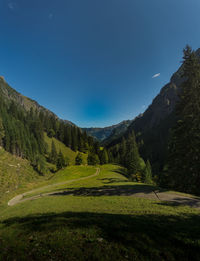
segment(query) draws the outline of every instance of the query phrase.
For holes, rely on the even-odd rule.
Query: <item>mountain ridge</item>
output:
[[[21,106],[27,111],[29,111],[31,108],[36,109],[39,111],[41,111],[45,112],[59,120],[60,120],[71,125],[76,126],[73,122],[63,119],[59,118],[55,113],[41,105],[36,101],[26,96],[25,96],[17,91],[9,85],[3,76],[0,76],[0,90],[4,97],[5,98],[11,101],[13,100],[14,101]]]
[[[104,127],[98,127],[82,128],[82,130],[86,131],[88,135],[90,135],[97,139],[97,140],[102,141],[106,140],[110,135],[112,135],[114,130],[120,132],[120,133],[126,130],[130,124],[131,124],[132,120],[125,120],[118,123],[110,126]]]
[[[181,84],[186,80],[182,76],[183,68],[182,64],[177,71],[171,76],[169,83],[168,83],[162,87],[158,95],[154,98],[152,102],[145,111],[145,112],[134,119],[126,131],[120,135],[117,139],[112,139],[112,136],[109,137],[106,144],[107,148],[111,148],[120,143],[120,142],[124,136],[126,138],[133,129],[136,134],[137,140],[141,156],[146,160],[149,159],[152,165],[154,173],[158,174],[162,171],[167,154],[167,149],[168,139],[170,134],[170,130],[173,126],[176,120],[175,109],[178,99],[178,95],[180,90]],[[200,63],[200,48],[195,51]]]

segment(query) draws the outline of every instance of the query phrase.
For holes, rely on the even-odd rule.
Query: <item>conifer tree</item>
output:
[[[37,155],[35,159],[35,163],[34,166],[37,171],[41,174],[45,174],[46,170],[46,162],[44,156],[41,155]]]
[[[188,45],[184,50],[183,72],[183,76],[185,80],[181,87],[180,100],[176,108],[177,121],[175,126],[172,131],[171,138],[169,145],[168,168],[167,181],[167,185],[178,190],[186,192],[199,194],[200,180],[200,64],[195,54]]]
[[[3,144],[3,138],[5,134],[3,124],[2,118],[0,116],[0,146],[4,145]]]
[[[57,167],[58,170],[63,168],[65,165],[65,161],[62,151],[61,153],[61,149],[60,151],[57,158],[57,165],[56,163]]]
[[[148,184],[152,184],[152,174],[151,165],[149,160],[147,160],[146,165],[144,171],[144,183]]]
[[[71,145],[72,150],[77,151],[78,147],[78,141],[77,132],[77,128],[76,127],[72,127],[71,129],[72,143],[72,147]]]
[[[108,154],[106,149],[104,148],[101,154],[100,159],[100,164],[107,164],[108,162]]]
[[[128,138],[127,141],[126,148],[125,159],[125,166],[127,167],[129,174],[135,175],[140,173],[141,169],[140,168],[140,158],[136,141],[134,132],[130,133]]]
[[[88,154],[88,160],[87,158],[88,164],[89,165],[98,165],[100,162],[98,155],[93,152],[90,151]]]
[[[125,162],[126,148],[126,142],[124,137],[122,137],[122,139],[120,149],[120,158],[121,160],[120,161],[123,166]]]
[[[66,126],[65,128],[64,137],[64,141],[65,145],[69,147],[70,149],[72,146],[72,140],[71,127],[70,126]]]
[[[82,154],[79,152],[76,157],[75,160],[75,164],[77,165],[81,165],[83,162]]]
[[[53,129],[49,129],[47,134],[49,138],[51,138],[55,136],[55,131]]]
[[[57,163],[57,153],[55,144],[53,140],[52,139],[51,148],[50,157],[50,161],[55,164]]]

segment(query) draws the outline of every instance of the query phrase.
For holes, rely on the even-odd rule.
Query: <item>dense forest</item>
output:
[[[56,165],[58,169],[67,165],[67,159],[64,159],[61,151],[56,151],[55,145],[52,141],[50,153],[47,153],[47,145],[44,139],[44,133],[45,131],[50,138],[54,137],[63,143],[74,151],[78,151],[84,153],[88,153],[93,157],[98,159],[97,163],[99,163],[99,157],[101,158],[102,151],[100,153],[98,142],[84,132],[79,128],[64,121],[59,119],[54,115],[45,110],[38,110],[31,107],[30,110],[26,110],[15,101],[5,97],[1,90],[0,95],[0,145],[7,151],[16,156],[28,159],[37,171],[43,174],[46,170],[45,166],[47,161],[48,161]],[[91,160],[89,160],[91,164],[95,163]]]

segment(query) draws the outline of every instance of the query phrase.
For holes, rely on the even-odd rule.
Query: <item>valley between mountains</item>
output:
[[[143,114],[131,120],[126,120],[116,125],[104,128],[80,128],[70,121],[60,119],[55,114],[31,99],[24,96],[8,85],[4,78],[0,76],[0,260],[30,260],[109,261],[113,260],[126,261],[157,260],[178,261],[199,260],[200,242],[200,197],[200,171],[199,159],[200,147],[200,62],[200,50],[194,51],[186,45],[183,64]]]

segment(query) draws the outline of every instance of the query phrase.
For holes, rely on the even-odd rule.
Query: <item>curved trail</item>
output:
[[[182,205],[188,206],[200,209],[200,198],[196,197],[190,197],[182,195],[177,194],[172,192],[170,193],[160,191],[149,188],[150,189],[139,188],[139,190],[133,186],[132,188],[126,188],[128,187],[121,188],[117,186],[108,186],[96,188],[78,188],[74,190],[69,189],[61,191],[54,191],[48,192],[41,194],[42,193],[29,197],[25,198],[23,197],[27,195],[48,188],[52,188],[56,186],[61,185],[68,184],[77,181],[89,179],[96,176],[100,174],[100,170],[101,169],[97,168],[95,173],[90,176],[85,177],[66,181],[49,185],[33,190],[24,193],[16,196],[8,202],[8,206],[13,206],[19,203],[26,201],[34,200],[40,198],[48,196],[62,196],[66,195],[85,196],[128,196],[152,199],[160,202],[159,204],[163,204]]]
[[[43,197],[44,196],[51,195],[49,194],[53,193],[53,192],[41,194],[33,196],[28,198],[24,198],[24,196],[25,196],[32,193],[39,191],[43,189],[51,188],[55,186],[63,185],[71,183],[76,181],[85,180],[96,176],[99,175],[100,171],[100,168],[97,168],[95,173],[89,176],[76,179],[72,179],[64,182],[61,182],[49,185],[32,190],[16,196],[13,198],[8,202],[8,206],[13,206],[21,202],[28,201],[28,200],[32,200]]]

